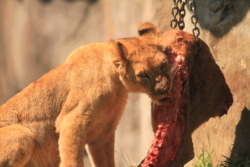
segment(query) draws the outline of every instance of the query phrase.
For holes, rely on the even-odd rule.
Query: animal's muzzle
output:
[[[158,95],[167,94],[169,90],[170,86],[170,82],[168,78],[166,76],[162,76],[160,75],[156,77],[156,83],[154,89],[155,89],[155,93]]]

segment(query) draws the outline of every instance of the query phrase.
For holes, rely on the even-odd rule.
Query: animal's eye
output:
[[[160,67],[161,71],[165,71],[166,69],[166,61],[165,60],[161,63]]]
[[[140,73],[136,76],[142,79],[148,79],[149,78],[148,75],[144,72],[142,72]]]

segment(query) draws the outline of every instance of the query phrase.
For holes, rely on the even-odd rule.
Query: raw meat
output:
[[[193,35],[180,30],[171,30],[164,33],[161,37],[159,41],[172,67],[171,72],[173,85],[166,100],[163,105],[159,105],[152,103],[152,123],[155,134],[154,139],[146,157],[139,166],[142,167],[181,167],[194,157],[193,146],[191,136],[192,132],[202,124],[207,121],[212,117],[225,115],[233,102],[232,94],[226,83],[223,75],[213,58],[208,46],[200,39],[200,47],[197,43]]]

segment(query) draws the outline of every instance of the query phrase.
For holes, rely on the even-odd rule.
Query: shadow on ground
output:
[[[230,159],[237,160],[241,159],[243,160],[247,158],[250,159],[250,110],[245,107],[242,111],[242,112],[241,118],[236,128],[236,135],[234,143],[232,150]]]

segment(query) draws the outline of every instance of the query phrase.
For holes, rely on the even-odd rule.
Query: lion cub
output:
[[[115,131],[128,96],[128,92],[139,92],[148,94],[153,100],[160,101],[165,98],[169,88],[170,79],[168,72],[168,63],[166,57],[154,43],[160,34],[157,28],[150,23],[144,23],[139,26],[140,37],[113,40],[106,43],[95,43],[82,46],[71,53],[64,63],[46,74],[36,81],[31,84],[0,107],[0,167],[83,167],[84,148],[86,143],[94,167],[114,167],[114,142]]]

